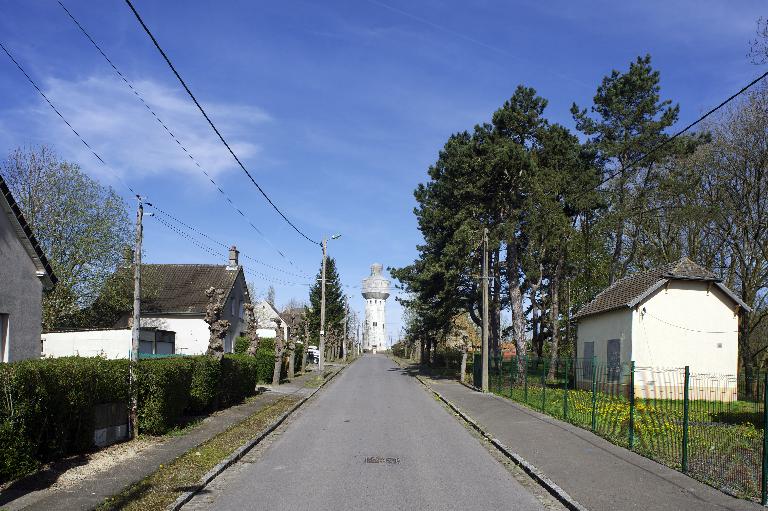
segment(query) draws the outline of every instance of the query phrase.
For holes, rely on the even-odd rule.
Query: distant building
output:
[[[659,369],[689,367],[692,373],[712,375],[713,387],[708,389],[707,399],[734,400],[738,362],[738,332],[740,311],[750,311],[750,307],[724,285],[715,274],[684,257],[673,263],[625,277],[600,293],[573,317],[578,322],[577,357],[581,360],[576,379],[584,381],[591,379],[593,356],[607,380],[620,381],[630,361],[636,364],[635,389],[637,397],[680,398],[682,390],[682,382]]]
[[[204,320],[208,301],[205,291],[211,287],[224,290],[225,298],[222,319],[230,321],[230,327],[224,343],[224,351],[228,353],[233,351],[235,338],[244,334],[247,328],[245,321],[244,306],[250,299],[242,267],[239,264],[237,249],[233,246],[229,252],[229,265],[193,264],[142,264],[142,270],[148,288],[151,284],[151,296],[142,301],[141,314],[141,326],[175,332],[175,350],[177,354],[191,355],[204,354],[208,347],[210,335],[208,325]],[[127,313],[117,322],[116,327],[127,326],[131,314]]]
[[[40,357],[41,352],[42,298],[43,289],[52,289],[57,280],[50,265],[4,180],[0,175],[0,362],[7,362]]]
[[[386,301],[390,294],[389,287],[389,281],[382,276],[383,265],[376,263],[371,266],[371,275],[362,281],[362,294],[366,301],[365,308],[365,323],[363,333],[363,351],[374,353],[387,350],[386,339]]]
[[[265,300],[263,300],[254,305],[254,313],[258,321],[258,327],[257,331],[260,338],[270,338],[275,339],[277,336],[277,320],[279,319],[281,323],[281,328],[284,340],[288,339],[288,330],[289,326],[274,306]]]

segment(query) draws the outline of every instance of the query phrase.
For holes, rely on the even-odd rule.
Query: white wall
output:
[[[109,359],[119,359],[128,358],[131,350],[131,330],[96,330],[94,331],[68,332],[56,332],[43,334],[43,357],[84,356],[82,357],[103,356]]]
[[[597,358],[597,364],[607,364],[607,350],[608,340],[615,339],[620,339],[620,359],[622,363],[630,361],[632,356],[631,340],[632,336],[632,312],[629,307],[591,316],[579,320],[577,334],[577,358],[585,357],[584,342],[594,341],[594,354]]]
[[[667,289],[661,288],[639,306],[633,314],[633,357],[638,367],[680,368],[689,365],[692,373],[726,374],[736,375],[738,364],[738,317],[734,312],[735,304],[715,286],[707,293],[707,282],[671,281]]]
[[[117,329],[113,330],[98,330],[46,333],[42,335],[43,357],[53,358],[71,356],[78,356],[87,357],[100,356],[110,359],[120,359],[129,358],[132,347],[132,333],[130,329]],[[155,338],[155,332],[142,330],[140,334],[141,347],[140,353],[151,352],[152,342]],[[163,353],[170,344],[157,342],[159,351]]]
[[[196,355],[205,354],[208,348],[210,335],[208,325],[201,317],[180,316],[171,316],[157,317],[147,314],[142,316],[141,321],[141,327],[154,327],[159,329],[173,331],[176,333],[175,342],[175,348],[176,354],[191,355]]]

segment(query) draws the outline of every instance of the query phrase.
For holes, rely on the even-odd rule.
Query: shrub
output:
[[[242,355],[247,354],[248,349],[250,345],[250,342],[248,338],[244,336],[240,336],[235,339],[234,353]]]
[[[222,369],[221,363],[215,357],[202,356],[194,357],[194,365],[191,379],[189,400],[187,411],[189,414],[197,415],[212,411],[218,407],[219,385]]]
[[[271,383],[273,378],[275,361],[274,340],[272,339],[261,339],[258,350],[255,358],[257,366],[257,381],[264,383]]]
[[[246,397],[254,394],[258,373],[258,364],[256,358],[245,355],[233,355],[225,355],[221,361],[221,376],[219,388],[220,407],[228,407],[243,401]]]
[[[299,368],[303,369],[304,346],[301,344],[297,344],[294,353],[294,367],[297,372]]]
[[[188,404],[190,399],[190,391],[195,362],[194,358],[174,358],[148,359],[139,362],[137,371],[138,407],[138,426],[140,432],[154,435],[163,434],[177,424]]]
[[[128,402],[128,361],[105,360],[101,358],[66,357],[56,359],[30,360],[0,365],[0,380],[5,398],[0,401],[0,480],[18,476],[32,469],[37,461],[46,461],[89,450],[93,444],[94,417],[93,406],[104,402]]]

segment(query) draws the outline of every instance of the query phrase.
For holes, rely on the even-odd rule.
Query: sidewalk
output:
[[[588,431],[537,412],[506,399],[488,394],[482,394],[451,380],[425,380],[432,389],[473,419],[488,433],[536,467],[580,504],[591,511],[640,510],[755,510],[764,509],[756,503],[734,498],[689,477],[630,451],[614,445]]]
[[[270,389],[245,403],[222,410],[206,418],[184,435],[165,439],[159,443],[148,447],[116,467],[96,473],[82,479],[75,484],[62,489],[51,488],[61,474],[57,472],[44,472],[22,480],[10,487],[0,495],[0,508],[11,511],[20,509],[35,510],[65,509],[70,510],[90,510],[130,485],[141,480],[155,471],[161,464],[165,464],[222,432],[263,408],[288,395],[293,394],[300,398],[311,393],[313,389],[305,386],[306,381],[320,374],[315,371],[295,378],[289,383],[282,384],[274,390]]]

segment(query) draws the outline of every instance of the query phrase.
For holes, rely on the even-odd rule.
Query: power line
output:
[[[157,212],[165,216],[193,232],[224,248],[228,248],[228,245],[220,241],[213,238],[204,232],[190,225],[152,203],[147,202],[146,205],[150,206]],[[253,257],[243,254],[241,255],[257,263],[279,272],[285,273],[289,275],[301,278],[307,278],[309,276],[292,273],[278,267],[271,265]]]
[[[195,165],[208,179],[229,204],[250,226],[254,230],[291,265],[296,267],[292,260],[271,242],[266,236],[244,213],[224,191],[221,187],[203,167],[193,155],[181,142],[170,129],[166,124],[148,104],[134,86],[107,55],[100,46],[86,30],[83,26],[67,8],[63,3],[59,0],[58,3],[68,16],[82,33],[107,62],[119,77],[133,93],[136,97],[189,158]],[[272,268],[281,271],[283,271],[276,268]]]
[[[220,259],[224,257],[223,254],[195,239],[188,234],[159,217],[152,217],[165,227],[209,254]],[[251,269],[244,265],[241,265],[245,272],[271,283],[282,285],[307,286],[310,284],[289,281],[282,279],[274,278],[256,270]]]
[[[303,232],[292,222],[286,216],[276,205],[256,181],[232,149],[196,98],[168,57],[133,5],[130,0],[125,0],[127,4],[144,30],[150,38],[158,51],[202,114],[208,123],[240,167],[253,184],[278,214],[299,234],[307,240],[317,245],[322,244],[312,239]]]
[[[101,164],[116,176],[129,191],[136,197],[140,196],[119,174],[111,169],[102,158],[74,128],[40,88],[4,45],[0,42],[0,47],[42,97],[50,107],[61,119]]]
[[[0,42],[0,47],[6,54],[53,110],[88,149],[101,164],[114,175],[137,197],[141,197],[146,200],[146,197],[141,195],[116,172],[109,167],[106,162],[79,133],[74,128],[58,109],[50,100],[25,70],[4,45]],[[148,202],[144,202],[162,213],[176,220],[191,229],[193,229],[168,213],[161,210],[155,205]],[[222,255],[211,251],[210,247],[205,247],[201,244],[195,243],[199,247],[220,258]],[[251,270],[251,272],[259,275],[269,281],[270,277],[258,271]],[[308,285],[284,281],[279,282],[291,285]],[[213,241],[213,239],[198,230],[198,233]]]
[[[620,169],[610,174],[596,185],[584,191],[575,197],[578,198],[589,192],[598,188],[612,179],[630,170],[636,165],[645,160],[658,151],[694,127],[702,122],[710,116],[768,76],[768,71],[756,78],[716,106],[685,127],[652,148],[648,152],[633,160]]]

